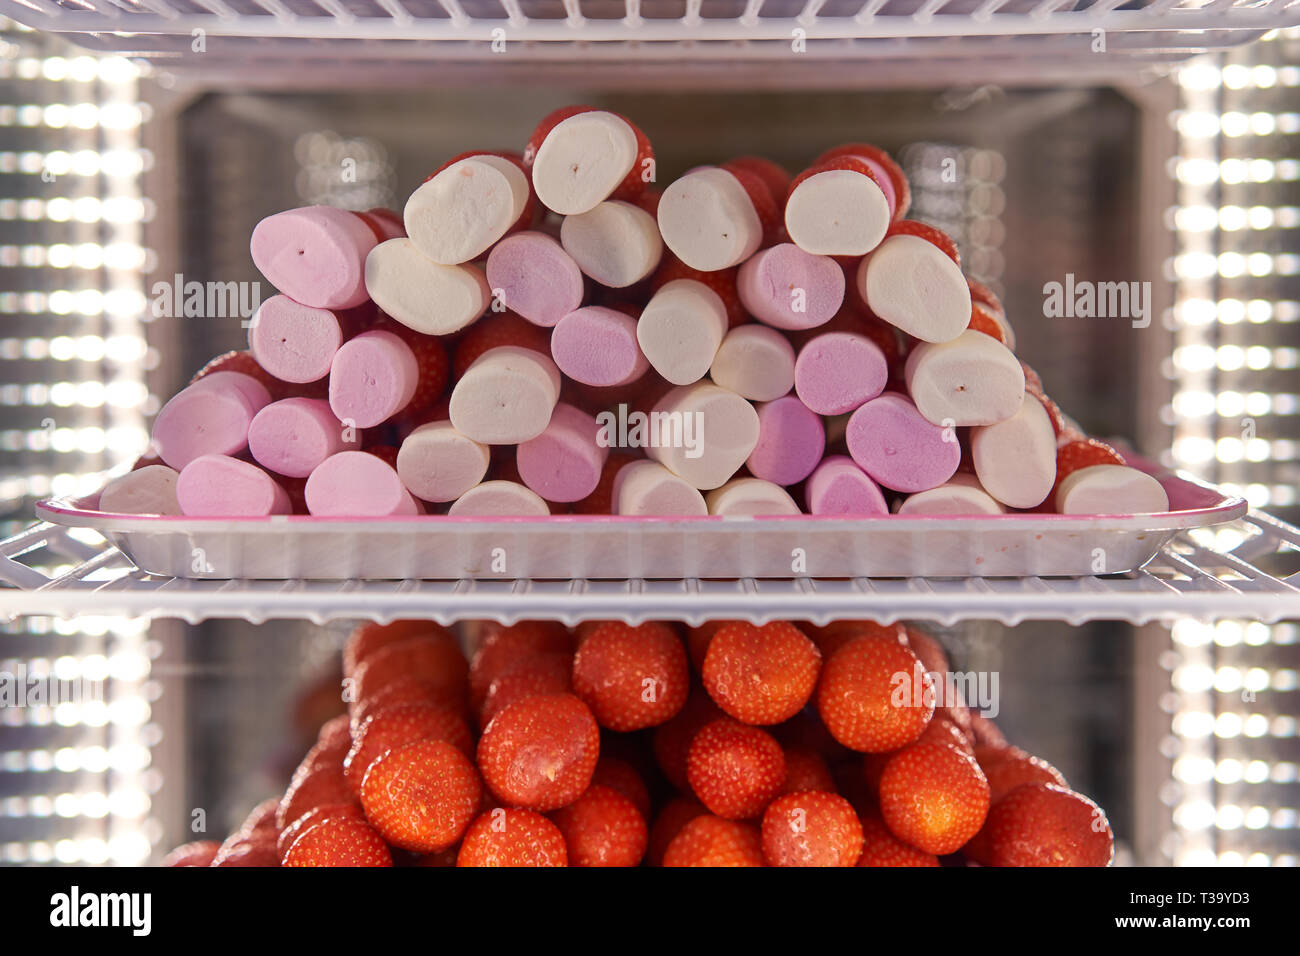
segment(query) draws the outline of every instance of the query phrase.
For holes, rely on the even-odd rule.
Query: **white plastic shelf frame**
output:
[[[151,576],[134,568],[117,549],[84,543],[56,525],[38,524],[0,543],[0,602],[0,618],[27,615],[70,617],[80,614],[181,618],[192,623],[209,618],[310,620],[428,618],[447,623],[467,619],[492,619],[507,623],[526,618],[556,619],[571,625],[585,619],[613,618],[635,623],[650,619],[672,619],[695,623],[717,618],[744,619],[759,623],[775,619],[832,620],[849,618],[931,620],[946,624],[979,618],[1013,624],[1026,620],[1166,622],[1185,617],[1200,619],[1300,620],[1300,530],[1259,512],[1240,520],[1175,537],[1143,570],[1120,575],[1067,578],[967,578],[732,580],[529,581],[523,579],[439,581],[310,581],[188,580]]]
[[[527,72],[534,79],[573,77],[642,81],[654,75],[665,84],[700,79],[789,86],[866,79],[875,85],[909,81],[964,82],[1106,74],[1118,64],[1164,62],[1249,41],[1270,30],[1300,24],[1298,0],[0,0],[0,12],[36,29],[77,34],[81,44],[141,56],[170,70],[288,86],[329,84],[343,74],[381,83],[400,73],[442,73],[468,81]],[[331,70],[303,73],[302,65],[329,61]]]

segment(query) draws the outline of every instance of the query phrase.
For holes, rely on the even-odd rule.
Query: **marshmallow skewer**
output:
[[[431,261],[443,265],[457,265],[477,258],[485,252],[511,228],[521,223],[532,195],[529,181],[520,161],[489,153],[479,153],[455,159],[438,171],[411,194],[402,213],[406,232],[415,247]]]
[[[834,259],[810,254],[791,243],[783,243],[763,250],[750,257],[739,269],[737,288],[743,306],[759,320],[779,329],[793,330],[813,328],[825,324],[838,312],[844,301],[846,283],[842,269]]]
[[[433,335],[448,335],[470,325],[484,313],[490,304],[491,296],[486,277],[480,268],[466,264],[445,265],[433,262],[408,238],[395,238],[375,246],[365,259],[364,272],[365,289],[376,304],[396,321],[418,332]]]
[[[99,493],[98,509],[103,512],[121,514],[148,514],[173,516],[182,514],[176,490],[179,473],[165,465],[154,464],[139,468],[111,480]]]
[[[613,509],[616,514],[636,516],[700,516],[708,514],[708,507],[700,491],[690,483],[655,461],[639,460],[625,465],[615,476],[612,493]]]
[[[798,515],[800,511],[797,504],[787,491],[779,485],[757,478],[739,478],[731,481],[719,488],[708,493],[705,498],[709,514],[728,516],[767,516]]]
[[[608,445],[602,445],[598,439],[600,427],[594,417],[569,404],[561,403],[556,405],[549,422],[541,434],[519,445],[516,455],[516,466],[523,483],[546,501],[569,503],[581,500],[593,492],[600,480],[604,464],[609,454]]]
[[[260,221],[252,233],[250,251],[254,264],[278,290],[303,305],[327,309],[352,308],[366,301],[365,262],[377,243],[375,234],[365,220],[351,212],[326,206],[310,206],[278,213]]]
[[[763,224],[749,194],[739,179],[732,173],[720,167],[702,167],[686,174],[666,188],[659,203],[657,215],[659,228],[665,244],[685,265],[707,272],[716,271],[739,265],[758,251],[764,236]]]
[[[249,331],[249,348],[257,362],[270,374],[286,382],[297,383],[315,382],[329,374],[331,362],[344,340],[343,327],[333,311],[301,305],[284,295],[277,295],[262,303],[251,320]]]
[[[453,502],[448,511],[448,516],[473,517],[549,516],[551,512],[545,500],[523,485],[508,480],[490,480],[475,486]]]
[[[934,424],[950,424],[958,426],[989,425],[1010,418],[1021,407],[1025,393],[1025,379],[1023,369],[1013,353],[998,341],[979,332],[967,330],[952,341],[938,344],[921,343],[912,350],[904,366],[908,392],[923,416]]]
[[[258,517],[290,513],[292,509],[287,492],[267,472],[253,464],[229,456],[212,454],[196,458],[182,469],[176,483],[176,495],[183,514],[193,516]]]
[[[741,397],[708,381],[672,389],[653,408],[650,419],[662,423],[657,443],[648,449],[649,456],[699,490],[712,490],[726,483],[754,451],[760,437],[760,418],[753,406]]]
[[[640,379],[649,368],[649,363],[638,342],[638,322],[621,311],[598,306],[588,306],[569,313],[556,325],[551,338],[551,354],[560,371],[576,382],[597,387],[627,385]]]
[[[883,391],[888,379],[888,367],[885,356],[879,347],[866,336],[850,332],[828,332],[810,339],[800,350],[796,361],[794,387],[801,401],[817,414],[833,416],[851,412]]]
[[[767,326],[756,324],[737,326],[727,333],[718,348],[709,369],[709,375],[715,384],[734,392],[751,401],[771,401],[785,395],[795,386],[797,375],[794,348],[781,333]]]
[[[155,417],[152,434],[153,445],[162,461],[174,469],[182,469],[198,457],[205,455],[234,455],[246,449],[249,426],[256,414],[271,401],[267,388],[251,376],[238,372],[220,371],[206,374],[176,394]]]
[[[902,501],[897,510],[898,515],[1000,515],[1005,513],[1005,508],[984,490],[976,476],[959,472],[946,483],[935,488],[910,495]]]
[[[653,154],[648,140],[636,126],[618,114],[586,107],[559,109],[545,118],[534,133],[524,154],[524,163],[531,168],[532,183],[538,198],[549,210],[564,216],[586,213],[608,198],[632,200],[643,192],[653,173]]]
[[[787,396],[758,406],[759,436],[753,451],[745,462],[755,477],[780,485],[793,485],[808,477],[821,461],[825,447],[825,428],[821,417],[809,409],[795,396]]]
[[[1032,508],[1042,503],[1050,493],[1056,480],[1057,466],[1057,441],[1051,420],[1042,403],[1032,395],[1026,393],[1015,415],[994,424],[972,428],[970,440],[971,455],[979,482],[989,495],[1004,505],[1020,508]]]
[[[663,251],[663,243],[654,217],[637,206],[627,202],[605,201],[587,212],[566,217],[561,225],[560,240],[563,247],[588,277],[608,288],[625,288],[648,277],[658,267]]]
[[[888,515],[888,508],[879,486],[848,456],[829,456],[816,468],[805,484],[805,494],[809,513],[816,515]]]
[[[502,345],[487,351],[474,361],[454,387],[449,404],[451,423],[464,435],[483,444],[519,444],[540,435],[548,424],[559,397],[561,382],[560,371],[550,358],[530,349]]]
[[[728,329],[726,307],[716,291],[693,279],[677,279],[663,285],[647,303],[637,324],[637,339],[643,353],[651,366],[666,380],[677,385],[688,385],[698,381],[706,375]]]
[[[396,462],[396,470],[402,482],[412,494],[425,501],[436,502],[454,501],[482,481],[490,465],[490,450],[488,446],[474,441],[456,430],[449,420],[429,422],[414,429],[401,443]]]
[[[909,399],[896,393],[885,393],[861,406],[850,418],[846,432],[846,443],[853,460],[875,481],[886,488],[903,492],[917,492],[936,487],[951,478],[960,463],[961,449],[953,430],[933,424],[925,419]]]
[[[382,330],[372,330],[361,334],[345,343],[336,353],[330,371],[329,404],[334,414],[341,422],[362,428],[368,428],[385,422],[407,406],[415,395],[419,377],[419,367],[414,353],[408,344],[394,333]]]
[[[582,306],[584,291],[583,273],[579,266],[558,241],[542,232],[525,231],[508,236],[493,247],[486,260],[486,277],[494,299],[498,299],[504,306],[538,326],[553,327],[566,315]]]
[[[305,478],[325,459],[344,450],[359,448],[358,428],[346,428],[334,414],[328,402],[317,399],[291,397],[268,405],[261,409],[250,425],[248,436],[249,450],[255,460],[266,469],[280,475]]]
[[[393,467],[376,455],[361,451],[343,451],[324,460],[311,474],[306,483],[305,494],[308,509],[312,515],[351,517],[376,517],[392,515],[414,515],[422,513],[423,509],[405,487]]]

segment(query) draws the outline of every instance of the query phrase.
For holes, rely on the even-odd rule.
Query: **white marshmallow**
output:
[[[632,127],[620,117],[606,111],[588,111],[570,117],[557,124],[546,137],[538,150],[532,166],[533,185],[539,200],[549,209],[563,216],[584,214],[609,197],[634,167],[638,153],[637,137]]]
[[[678,279],[667,283],[658,290],[646,305],[637,324],[637,339],[642,352],[653,368],[666,380],[677,385],[686,385],[698,381],[706,375],[728,328],[726,308],[720,296],[705,284],[693,279]]]
[[[709,376],[716,384],[752,401],[771,401],[786,395],[794,386],[796,356],[792,345],[785,336],[773,328],[759,324],[747,324],[736,327],[725,335],[709,369]]]
[[[643,209],[626,202],[606,201],[585,213],[566,217],[561,226],[561,244],[585,274],[600,284],[612,288],[623,288],[640,281],[650,275],[658,265],[662,255],[663,245],[655,218]]]
[[[888,201],[882,189],[867,176],[852,170],[828,170],[808,177],[791,192],[785,207],[785,226],[791,240],[806,252],[818,255],[865,255],[880,244],[889,226],[891,215]]]
[[[396,470],[403,483],[411,493],[426,501],[445,502],[457,499],[483,480],[490,462],[489,446],[470,439],[455,428],[449,420],[426,423],[415,429],[403,440],[397,455]]]
[[[986,492],[1004,505],[1019,508],[1032,508],[1043,502],[1051,491],[1056,477],[1056,439],[1050,418],[1042,404],[1034,396],[1025,394],[1017,412],[1012,416],[995,424],[972,428],[970,440],[971,452],[977,477]]]
[[[701,492],[657,462],[646,460],[639,460],[624,465],[617,473],[612,488],[612,510],[619,515],[644,516],[703,516],[709,512]]]
[[[448,509],[448,516],[502,517],[515,516],[550,516],[549,507],[541,497],[521,484],[503,480],[492,480],[475,486],[458,498]]]
[[[721,487],[710,492],[705,497],[710,515],[721,515],[748,516],[797,515],[801,513],[797,504],[785,489],[771,482],[756,478],[739,478],[731,481]]]
[[[487,351],[474,361],[454,387],[449,404],[451,422],[458,431],[472,440],[485,444],[517,444],[535,437],[545,430],[559,397],[561,382],[560,371],[549,357],[530,349],[511,346],[501,346]]]
[[[528,178],[516,164],[502,157],[477,154],[454,163],[417,188],[406,202],[403,215],[406,232],[413,244],[431,261],[446,265],[460,264],[479,257],[509,230],[522,214],[530,194]]]
[[[905,364],[905,375],[908,391],[921,414],[933,424],[963,426],[992,424],[1010,418],[1021,406],[1025,393],[1025,382],[1023,369],[1013,353],[993,337],[968,329],[952,341],[941,343],[921,343],[914,347]]]
[[[674,437],[688,439],[672,441],[648,447],[648,455],[699,490],[716,489],[730,480],[754,450],[759,438],[759,417],[753,406],[740,396],[706,380],[695,384],[672,389],[658,402],[651,413],[651,428],[658,422],[658,436],[661,440],[670,428]]]
[[[1005,508],[983,489],[976,477],[965,473],[957,473],[946,483],[935,488],[910,495],[901,502],[896,513],[900,515],[999,515],[1005,513]]]
[[[664,242],[672,252],[688,266],[703,271],[716,271],[738,265],[759,249],[763,234],[762,224],[744,187],[730,172],[717,167],[704,167],[688,173],[670,185],[660,199],[657,216]]]
[[[946,342],[958,337],[968,326],[972,309],[969,287],[958,265],[936,245],[918,236],[902,234],[888,237],[858,266],[857,281],[859,292],[872,310],[881,318],[909,334],[926,342]]]
[[[181,515],[182,511],[177,497],[176,484],[179,476],[175,470],[164,465],[149,465],[131,471],[108,482],[100,492],[98,508],[101,512],[121,514]]]
[[[372,300],[393,319],[420,333],[439,335],[449,334],[467,326],[480,317],[489,305],[491,294],[483,271],[471,265],[443,265],[433,262],[419,250],[409,238],[397,238],[378,244],[367,256],[365,267],[366,289]]]
[[[1102,515],[1153,514],[1167,512],[1169,508],[1168,496],[1158,480],[1146,473],[1128,466],[1101,464],[1078,469],[1065,477],[1058,488],[1055,498],[1056,511],[1061,514]]]

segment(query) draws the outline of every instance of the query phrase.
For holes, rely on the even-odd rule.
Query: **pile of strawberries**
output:
[[[468,661],[454,633],[428,621],[360,626],[344,649],[344,689],[350,712],[326,722],[282,797],[259,805],[227,841],[186,844],[167,857],[174,866],[932,866],[969,863],[997,866],[1105,866],[1112,860],[1112,835],[1104,813],[1048,763],[1008,744],[991,720],[933,690],[950,669],[941,643],[916,627],[856,621],[831,624],[714,622],[690,629],[667,623],[586,622],[573,630],[542,620],[491,626]]]

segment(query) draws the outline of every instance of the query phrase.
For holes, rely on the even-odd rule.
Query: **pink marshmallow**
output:
[[[255,265],[277,289],[295,301],[314,308],[338,309],[355,307],[368,299],[364,276],[366,257],[377,243],[375,235],[362,219],[351,212],[326,206],[310,206],[277,213],[259,222],[252,233],[250,251]]]
[[[312,472],[305,485],[305,498],[309,512],[313,515],[359,517],[420,514],[423,510],[403,485],[396,471],[379,457],[362,451],[343,451],[326,459]]]
[[[249,346],[254,358],[268,373],[286,382],[299,383],[315,382],[329,374],[331,363],[344,338],[338,319],[332,311],[302,305],[284,295],[277,295],[262,303],[252,319],[249,331]]]
[[[846,431],[846,444],[853,459],[871,478],[884,487],[903,492],[917,492],[936,487],[951,478],[960,463],[961,451],[954,430],[930,423],[920,413],[910,399],[897,393],[887,392],[861,406],[850,418]]]
[[[165,404],[154,420],[151,442],[165,463],[178,471],[202,455],[235,455],[246,448],[249,427],[254,417],[271,399],[264,385],[250,376],[235,372],[216,372],[205,376],[181,391]]]
[[[779,329],[796,330],[813,328],[828,322],[842,306],[845,293],[845,275],[838,263],[830,257],[809,254],[792,243],[784,243],[762,250],[751,257],[739,268],[737,290],[743,306],[759,320]]]
[[[259,412],[250,425],[248,439],[250,452],[258,463],[272,472],[291,477],[307,477],[325,459],[341,451],[359,447],[358,429],[345,427],[333,413],[328,402],[320,399],[293,397],[269,404]]]
[[[803,480],[814,470],[821,459],[825,448],[825,431],[821,418],[793,396],[787,396],[758,406],[759,438],[746,463],[751,473],[756,477],[780,485],[791,485]]]
[[[649,363],[639,346],[637,338],[637,321],[619,310],[589,305],[566,314],[555,327],[551,337],[551,353],[559,370],[575,381],[592,386],[611,386],[628,384],[640,378],[649,369]]]
[[[211,454],[196,458],[183,468],[177,480],[176,493],[181,510],[185,515],[223,517],[255,517],[290,513],[292,509],[288,494],[267,472],[253,464],[225,455]]]
[[[418,362],[410,347],[398,336],[387,331],[373,330],[359,335],[345,343],[336,353],[330,370],[329,391],[329,404],[335,415],[343,423],[362,428],[372,427],[385,421],[403,409],[411,400],[418,384]]]
[[[889,512],[880,487],[848,456],[828,456],[815,470],[805,484],[805,495],[809,513],[816,515],[883,515]]]
[[[881,349],[866,336],[848,332],[828,332],[813,338],[800,350],[795,366],[795,389],[801,401],[813,411],[823,415],[838,415],[851,412],[883,391],[888,377],[887,362]]]
[[[539,326],[553,327],[566,315],[582,306],[584,283],[582,271],[574,260],[555,239],[541,232],[527,231],[505,237],[493,247],[487,258],[486,275],[494,297],[507,308]]]
[[[554,409],[549,423],[541,434],[518,445],[515,464],[525,485],[547,501],[574,502],[586,497],[596,489],[609,449],[598,442],[599,427],[594,417],[569,404],[559,402]]]

